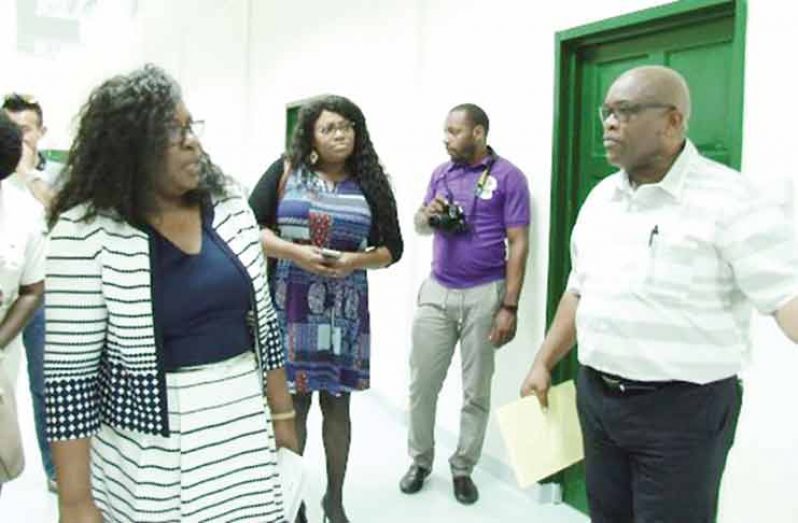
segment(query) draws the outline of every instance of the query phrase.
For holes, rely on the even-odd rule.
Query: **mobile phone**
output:
[[[340,258],[342,254],[341,251],[326,248],[322,248],[321,251],[321,255],[325,258],[332,259],[336,259]]]

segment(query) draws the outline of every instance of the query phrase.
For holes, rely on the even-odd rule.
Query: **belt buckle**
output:
[[[622,392],[626,392],[626,388],[623,382],[619,379],[612,378],[603,374],[600,374],[601,379],[605,384],[611,388],[619,390]]]

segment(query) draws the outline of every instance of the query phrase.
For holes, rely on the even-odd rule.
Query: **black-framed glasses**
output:
[[[200,138],[204,132],[205,122],[204,120],[193,120],[181,125],[176,123],[170,125],[167,129],[169,143],[172,145],[185,145],[188,134],[191,133],[196,138]]]
[[[624,103],[613,106],[605,105],[598,106],[598,115],[602,124],[611,116],[614,116],[619,123],[626,123],[635,115],[645,110],[658,108],[663,109],[676,109],[676,105],[656,102],[642,103],[632,104]]]
[[[355,128],[355,123],[347,120],[336,123],[330,123],[319,128],[318,131],[324,136],[328,136],[333,135],[336,131],[340,131],[345,134],[352,132]]]

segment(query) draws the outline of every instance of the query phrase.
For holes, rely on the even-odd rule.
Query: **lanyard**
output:
[[[491,171],[496,159],[496,154],[490,151],[490,156],[485,168],[477,180],[474,191],[474,202],[472,202],[472,208],[476,205],[476,201],[486,185]],[[442,181],[445,189],[448,201],[454,202],[454,196],[448,185],[448,173],[445,173],[440,180]]]

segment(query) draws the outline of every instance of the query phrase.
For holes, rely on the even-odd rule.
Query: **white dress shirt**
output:
[[[792,228],[781,208],[761,197],[744,175],[700,155],[689,140],[665,177],[658,183],[633,187],[624,171],[608,176],[592,190],[580,211],[571,239],[572,270],[566,289],[580,296],[576,317],[579,362],[601,371],[641,381],[680,380],[703,384],[737,374],[749,349],[749,325],[753,306],[765,314],[771,314],[798,294],[798,254]]]
[[[0,182],[0,318],[4,318],[10,308],[18,296],[20,286],[33,284],[44,280],[45,272],[45,228],[43,207],[30,193],[23,183],[13,175]],[[1,350],[2,367],[13,384],[16,378],[21,347],[21,336],[17,337]]]

